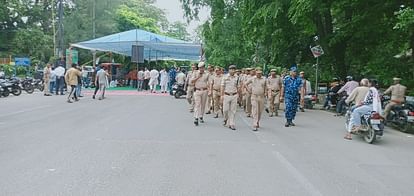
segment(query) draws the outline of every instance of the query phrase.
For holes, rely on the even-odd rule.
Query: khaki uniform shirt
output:
[[[384,93],[384,94],[388,94],[391,93],[391,100],[394,101],[399,102],[401,103],[405,101],[405,97],[406,87],[404,85],[398,84],[397,84],[390,86]]]
[[[244,84],[245,84],[249,92],[252,92],[252,87],[251,82],[248,82],[254,78],[256,77],[254,76],[248,75],[245,80]]]
[[[193,78],[193,71],[189,71],[187,74],[186,80],[186,84],[189,86],[193,86],[195,85],[191,83],[191,79]],[[195,70],[194,72],[196,72]]]
[[[251,87],[251,91],[253,95],[265,95],[265,90],[267,89],[266,84],[267,83],[265,78],[263,77],[259,78],[255,77],[248,81],[246,85],[250,85]]]
[[[225,93],[237,93],[240,86],[240,84],[239,77],[235,75],[234,76],[230,76],[230,74],[226,74],[228,75],[222,77],[221,86]]]
[[[267,80],[267,84],[268,90],[270,90],[276,92],[281,90],[282,84],[282,78],[281,80],[280,76],[275,76],[277,77],[273,78],[270,76]]]
[[[201,78],[200,78],[196,81],[194,85],[196,89],[201,89],[208,88],[209,74],[205,72],[205,73],[202,74]],[[190,81],[190,83],[191,83],[197,79],[200,76],[200,72],[198,71],[196,71],[192,74],[193,76]]]
[[[221,75],[216,75],[212,77],[211,76],[212,80],[211,81],[213,82],[211,83],[212,85],[213,90],[220,91],[221,87],[221,83],[223,76],[224,75],[219,74]]]
[[[50,68],[46,67],[45,67],[43,71],[44,74],[43,79],[47,81],[50,80],[51,71]]]

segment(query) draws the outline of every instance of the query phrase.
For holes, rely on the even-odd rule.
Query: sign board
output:
[[[30,66],[31,63],[30,58],[15,58],[15,65],[20,66]]]
[[[144,63],[144,46],[140,45],[132,45],[132,51],[131,58],[131,62],[140,63]]]
[[[311,47],[311,50],[314,57],[316,58],[324,54],[324,52],[321,46],[320,45],[316,45],[318,46]]]
[[[73,64],[73,63],[78,64],[78,59],[79,59],[78,55],[78,51],[76,50],[70,49],[66,49],[66,66],[69,67]]]

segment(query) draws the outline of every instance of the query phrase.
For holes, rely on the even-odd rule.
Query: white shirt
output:
[[[65,68],[61,67],[63,66],[59,66],[55,69],[55,73],[57,77],[63,77],[65,73]]]
[[[151,70],[150,74],[150,78],[153,80],[157,80],[159,76],[159,72],[157,70],[153,69],[154,70]]]
[[[150,79],[150,73],[147,69],[144,73],[144,79]]]
[[[186,78],[185,74],[183,72],[179,72],[176,76],[176,78],[177,84],[182,85],[184,85]]]
[[[163,69],[160,73],[161,77],[161,82],[164,83],[162,82],[167,82],[168,80],[168,73],[164,70]]]

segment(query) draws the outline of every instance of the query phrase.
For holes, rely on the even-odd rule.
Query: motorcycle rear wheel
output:
[[[2,94],[2,96],[7,97],[8,97],[10,93],[8,89],[7,88],[5,89],[4,90]]]
[[[364,135],[364,139],[367,143],[372,144],[374,141],[375,143],[376,137],[376,133],[374,129],[370,126],[367,133]]]
[[[34,91],[34,87],[31,85],[27,86],[26,86],[24,90],[29,94],[32,94]]]
[[[14,96],[18,96],[21,95],[22,91],[21,87],[19,86],[15,86],[17,87],[13,87],[12,92],[12,93]]]
[[[176,91],[174,95],[175,98],[178,99],[182,96],[182,93],[180,91]]]

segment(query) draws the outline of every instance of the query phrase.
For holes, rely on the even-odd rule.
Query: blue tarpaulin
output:
[[[191,60],[196,61],[200,60],[201,45],[186,41],[180,40],[157,34],[138,29],[128,31],[110,35],[95,39],[74,44],[71,44],[72,47],[80,48],[89,50],[106,51],[115,53],[127,56],[131,56],[132,52],[132,45],[139,45],[144,46],[144,59],[153,61],[154,60]]]

